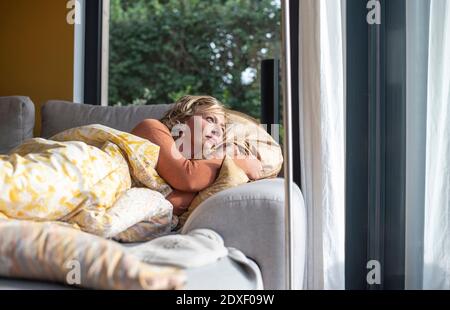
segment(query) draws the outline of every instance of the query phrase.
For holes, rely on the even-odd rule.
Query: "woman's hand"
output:
[[[243,159],[237,158],[235,158],[234,161],[238,167],[239,166],[247,175],[249,179],[253,180],[257,180],[261,178],[262,174],[262,166],[261,162],[255,157],[253,156],[249,156]]]
[[[237,166],[239,166],[247,175],[249,179],[254,180],[260,179],[262,175],[262,165],[260,161],[256,157],[252,155],[244,155],[240,152],[238,147],[233,144],[228,144],[221,147],[211,153],[209,158],[219,159],[223,159],[226,154],[232,158]]]
[[[222,160],[227,156],[233,158],[238,155],[238,150],[234,144],[223,144],[218,147],[214,149],[209,152],[206,152],[208,160],[209,159],[222,159]]]

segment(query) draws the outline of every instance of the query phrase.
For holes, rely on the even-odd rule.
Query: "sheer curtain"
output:
[[[344,258],[345,220],[344,197],[345,171],[344,110],[344,76],[345,60],[344,55],[345,33],[344,24],[345,0],[300,0],[299,76],[301,161],[302,173],[302,191],[306,201],[308,227],[306,284],[308,289],[344,289]]]
[[[423,289],[450,289],[450,1],[444,0],[431,0],[430,15],[428,74],[427,125],[426,158],[425,194],[424,251]]]
[[[450,0],[408,0],[407,5],[407,39],[408,49],[407,54],[408,62],[407,81],[407,143],[406,228],[406,289],[450,289]]]

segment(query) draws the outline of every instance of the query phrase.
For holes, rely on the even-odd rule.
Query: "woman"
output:
[[[179,215],[186,211],[190,203],[198,192],[209,186],[215,181],[223,161],[224,151],[214,149],[222,144],[224,138],[226,117],[226,110],[218,100],[209,96],[185,96],[176,102],[175,106],[165,115],[161,121],[150,119],[144,120],[135,127],[131,133],[146,139],[160,146],[159,158],[156,167],[158,174],[175,190],[167,197],[174,207],[174,214]],[[257,179],[262,171],[261,162],[254,158],[239,156],[239,159],[234,158],[235,163],[244,170],[250,179]]]

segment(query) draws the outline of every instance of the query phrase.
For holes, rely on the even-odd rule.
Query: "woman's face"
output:
[[[191,146],[192,154],[198,153],[198,151],[209,150],[212,148],[221,144],[224,138],[225,120],[224,113],[219,109],[215,110],[206,110],[191,117],[186,121],[186,125],[189,127],[191,134]]]

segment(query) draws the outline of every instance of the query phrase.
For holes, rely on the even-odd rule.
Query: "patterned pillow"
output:
[[[0,220],[0,276],[16,278],[50,281],[94,289],[173,289],[182,287],[186,277],[181,270],[169,267],[160,267],[143,263],[130,254],[126,253],[124,248],[115,242],[67,227],[69,224],[43,223],[11,220]]]
[[[260,160],[263,168],[261,179],[265,178],[276,177],[282,168],[283,158],[281,148],[280,146],[264,128],[260,125],[258,121],[242,113],[234,111],[229,111],[227,114],[227,120],[226,143],[228,144],[232,143],[238,147],[243,154],[248,155],[252,155]]]
[[[184,225],[184,224],[189,216],[203,201],[217,193],[226,189],[237,186],[241,184],[247,183],[249,179],[244,171],[234,163],[233,159],[227,156],[226,156],[223,162],[219,175],[216,180],[212,185],[205,189],[200,192],[194,199],[191,203],[187,211],[179,217],[179,226]]]

